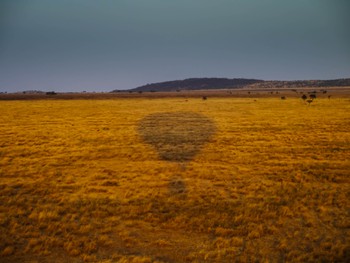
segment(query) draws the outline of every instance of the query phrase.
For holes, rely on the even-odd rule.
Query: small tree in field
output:
[[[316,95],[315,94],[311,94],[310,93],[309,98],[313,100],[314,99],[316,99]]]
[[[305,101],[308,103],[309,107],[310,105],[313,101],[313,99],[311,98]]]

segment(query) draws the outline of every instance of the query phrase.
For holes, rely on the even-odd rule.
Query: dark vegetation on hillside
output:
[[[346,79],[324,80],[308,80],[286,81],[265,81],[249,85],[249,87],[260,88],[291,88],[312,87],[333,87],[350,86],[350,79],[348,78]]]
[[[252,84],[262,82],[264,80],[236,78],[235,79],[219,78],[190,78],[190,79],[170,81],[158,83],[149,84],[132,89],[132,91],[168,91],[191,90],[214,89],[231,88],[237,88],[246,86]]]

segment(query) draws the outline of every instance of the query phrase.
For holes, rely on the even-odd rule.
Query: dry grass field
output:
[[[322,97],[307,105],[298,97],[282,100],[278,97],[234,98],[160,98],[147,97],[91,100],[26,100],[0,101],[0,262],[286,262],[350,262],[350,99],[346,96],[330,98]]]

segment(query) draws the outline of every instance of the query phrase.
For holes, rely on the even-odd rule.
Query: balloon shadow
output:
[[[204,147],[205,143],[209,142],[216,131],[216,127],[213,121],[209,118],[201,114],[192,112],[163,112],[149,115],[139,121],[138,126],[138,131],[144,142],[152,146],[156,151],[161,160],[179,163],[179,168],[183,171],[187,163],[192,160],[200,151]],[[169,192],[172,194],[186,194],[186,187],[182,179],[181,175],[177,174],[170,180],[169,187]]]
[[[207,141],[208,142],[216,131],[215,123],[212,120],[202,114],[191,112],[165,112],[163,113],[157,113],[149,115],[138,122],[138,132],[146,143],[152,146],[157,152],[160,159],[163,160],[175,162],[187,162],[192,160],[197,155]]]

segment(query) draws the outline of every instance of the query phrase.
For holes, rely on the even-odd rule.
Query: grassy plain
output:
[[[350,100],[347,96],[340,98],[318,98],[309,107],[300,98],[210,98],[205,101],[198,98],[125,98],[106,100],[54,100],[0,101],[0,262],[285,262],[345,262],[350,260],[350,115]],[[172,135],[175,141],[167,145]],[[164,128],[168,137],[162,137]],[[183,153],[184,158],[175,158]]]

